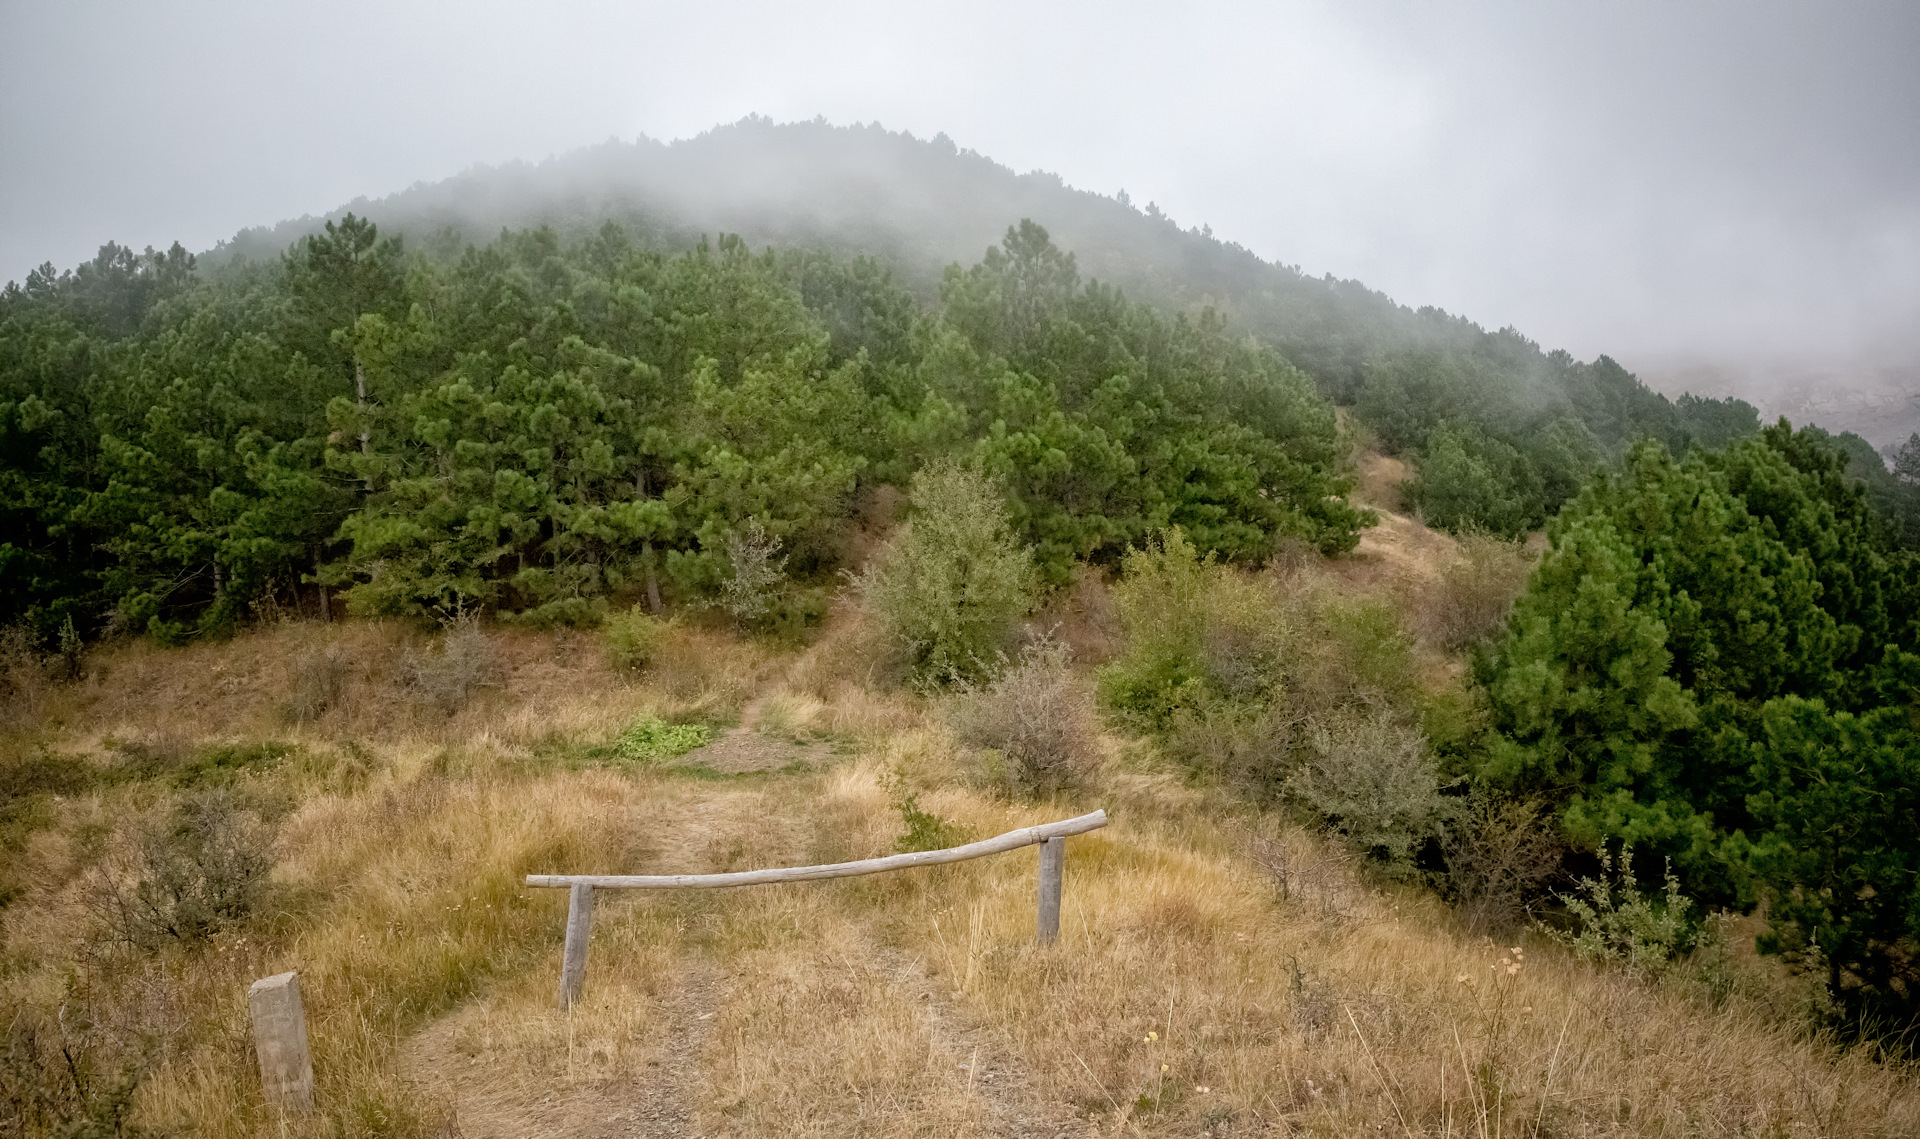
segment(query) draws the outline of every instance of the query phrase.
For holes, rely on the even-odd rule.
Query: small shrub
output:
[[[194,753],[167,773],[168,778],[176,787],[229,786],[244,772],[274,766],[296,754],[297,749],[288,744],[272,741],[209,746]]]
[[[70,613],[64,620],[59,631],[59,654],[65,680],[74,681],[82,678],[82,661],[85,646]]]
[[[1572,931],[1541,927],[1583,959],[1621,965],[1635,973],[1657,975],[1691,945],[1693,931],[1686,916],[1693,903],[1682,894],[1679,881],[1668,864],[1663,895],[1651,897],[1641,894],[1633,869],[1631,845],[1623,844],[1616,864],[1604,845],[1599,852],[1601,875],[1579,880],[1575,895],[1558,895],[1576,926]]]
[[[598,597],[564,596],[551,599],[532,607],[515,612],[500,612],[500,620],[522,627],[545,630],[589,630],[600,626],[606,616],[606,604],[604,599]]]
[[[1123,581],[1112,592],[1126,635],[1126,651],[1099,675],[1102,702],[1123,722],[1140,729],[1164,732],[1192,714],[1238,716],[1270,702],[1288,678],[1289,662],[1297,648],[1292,619],[1268,577],[1249,576],[1203,557],[1177,528],[1163,533],[1125,556]]]
[[[245,920],[255,909],[273,864],[271,827],[256,814],[241,809],[228,791],[217,790],[191,795],[175,804],[165,821],[140,833],[118,866],[111,866],[97,879],[92,901],[107,940],[150,952],[171,941],[196,942]]]
[[[290,695],[285,714],[293,723],[311,723],[342,702],[353,668],[353,662],[349,653],[338,645],[329,644],[312,653],[303,654],[295,660]]]
[[[1458,534],[1459,554],[1443,566],[1438,578],[1421,599],[1420,626],[1432,642],[1453,652],[1493,636],[1503,628],[1514,601],[1524,588],[1533,561],[1520,543],[1509,541],[1472,527]]]
[[[1046,637],[1025,649],[1019,661],[987,686],[963,688],[952,705],[952,722],[961,739],[972,746],[991,749],[1001,756],[1003,776],[1015,790],[1028,794],[1046,794],[1085,783],[1097,766],[1098,756],[1091,743],[1095,730],[1088,689],[1070,668],[1070,650],[1063,644]]]
[[[1473,933],[1489,933],[1507,928],[1518,922],[1528,901],[1559,868],[1562,848],[1550,828],[1551,814],[1539,801],[1510,798],[1478,787],[1467,799],[1455,826],[1450,829],[1442,846],[1447,871],[1444,889],[1464,924]]]
[[[883,780],[883,786],[889,793],[891,807],[901,815],[904,832],[894,845],[895,852],[906,853],[945,849],[970,842],[970,835],[962,828],[920,808],[916,794],[908,788],[903,774],[896,769]]]
[[[449,623],[436,646],[423,654],[408,653],[402,671],[406,686],[446,714],[451,715],[464,707],[478,689],[491,683],[491,664],[488,646],[475,618],[465,615]]]
[[[116,1046],[112,1033],[63,1007],[55,1014],[9,1001],[0,1002],[0,1135],[25,1139],[107,1139],[155,1134],[128,1122],[135,1095],[147,1072],[150,1058]]]
[[[1206,773],[1266,801],[1280,793],[1285,779],[1297,768],[1300,749],[1305,746],[1308,718],[1287,699],[1275,699],[1260,703],[1241,704],[1217,700],[1177,711],[1162,741],[1167,755],[1193,770]]]
[[[1420,847],[1441,836],[1458,803],[1443,793],[1440,775],[1424,735],[1387,714],[1359,712],[1310,727],[1307,761],[1285,781],[1286,791],[1361,852],[1380,858],[1396,869],[1408,869]]]
[[[1203,560],[1181,531],[1173,529],[1149,539],[1141,548],[1129,550],[1123,561],[1123,578],[1111,594],[1126,634],[1126,648],[1120,658],[1099,673],[1099,690],[1103,703],[1122,721],[1141,730],[1165,730],[1178,709],[1200,702],[1206,682],[1202,651],[1207,628],[1206,596],[1221,574],[1210,558]]]
[[[993,672],[1018,621],[1031,607],[1037,580],[1031,557],[1013,538],[1003,497],[989,478],[975,470],[942,460],[922,469],[911,484],[915,513],[880,558],[852,583],[856,594],[904,660],[913,682],[925,686],[984,680]]]
[[[610,616],[603,625],[602,634],[609,662],[614,668],[624,671],[638,671],[650,663],[666,633],[668,625],[645,612],[638,604],[626,611]]]
[[[630,723],[617,739],[614,748],[616,756],[624,761],[636,763],[654,763],[678,757],[707,744],[711,737],[710,729],[702,724],[668,724],[654,717],[643,716]]]
[[[728,575],[721,588],[721,606],[742,626],[763,616],[770,608],[775,587],[782,580],[786,557],[775,558],[781,547],[780,540],[767,534],[758,519],[750,519],[730,533],[727,543]]]

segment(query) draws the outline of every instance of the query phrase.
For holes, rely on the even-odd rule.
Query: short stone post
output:
[[[570,886],[568,912],[561,978],[558,989],[557,1002],[561,1010],[568,1010],[579,998],[585,971],[593,905],[593,885],[575,883]]]
[[[314,1083],[307,1030],[297,973],[292,971],[255,981],[248,992],[253,1033],[267,1102],[287,1112],[308,1113],[314,1108]]]
[[[1053,837],[1040,842],[1038,896],[1037,939],[1040,944],[1053,944],[1058,937],[1065,853],[1065,837]]]

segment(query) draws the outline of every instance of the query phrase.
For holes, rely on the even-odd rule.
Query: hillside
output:
[[[134,642],[88,655],[80,683],[27,684],[7,707],[7,903],[0,913],[8,1040],[0,1107],[34,1129],[88,1116],[204,1135],[714,1136],[975,1135],[1892,1135],[1920,1127],[1920,1095],[1905,1072],[1811,1033],[1812,989],[1729,938],[1709,942],[1662,980],[1580,960],[1525,923],[1470,918],[1283,811],[1254,805],[1125,732],[1098,731],[1086,782],[1037,800],[1006,793],[990,757],[960,734],[957,705],[878,684],[864,617],[843,608],[799,650],[691,620],[675,626],[639,674],[612,669],[599,636],[490,628],[460,651],[401,624],[288,622],[181,650]],[[604,897],[595,923],[584,1003],[565,1015],[552,1007],[565,898],[519,884],[526,872],[705,872],[883,855],[929,818],[957,840],[1096,808],[1112,813],[1110,829],[1070,840],[1060,944],[1033,945],[1033,855],[1024,851],[951,867],[830,883]],[[1396,518],[1392,549],[1272,571],[1271,587],[1319,607],[1376,606],[1406,638],[1417,687],[1439,695],[1461,683],[1441,625],[1453,545]],[[160,932],[104,902],[182,856],[181,804],[216,813],[271,853],[254,902],[188,937]],[[246,983],[289,968],[301,973],[315,1045],[320,1117],[281,1121],[261,1102],[246,1034]],[[1129,643],[1105,586],[1092,579],[1038,618],[1080,648],[1082,674]],[[677,757],[623,758],[617,741],[652,716],[714,726],[719,742]]]
[[[1356,407],[1391,453],[1422,460],[1440,437],[1441,485],[1416,487],[1416,504],[1442,526],[1472,525],[1514,535],[1542,526],[1595,466],[1618,456],[1636,435],[1651,435],[1678,452],[1694,445],[1713,447],[1757,431],[1761,417],[1717,376],[1666,377],[1656,392],[1606,356],[1582,363],[1511,328],[1488,332],[1466,316],[1404,306],[1360,282],[1308,276],[1296,266],[1270,262],[1200,226],[1185,229],[1152,206],[1080,190],[1043,171],[1020,174],[942,137],[924,141],[874,125],[844,127],[749,118],[679,142],[612,142],[535,163],[485,168],[374,200],[357,200],[328,215],[246,231],[201,258],[208,267],[276,259],[291,244],[351,210],[441,258],[505,232],[547,225],[564,240],[584,239],[611,221],[647,248],[679,252],[716,235],[736,234],[752,249],[819,250],[840,258],[876,257],[923,306],[936,302],[947,266],[971,264],[1022,219],[1033,220],[1076,258],[1081,274],[1167,312],[1216,311],[1305,371],[1332,403]],[[1828,399],[1820,404],[1769,402],[1770,413],[1825,426],[1857,457],[1855,475],[1880,485],[1885,511],[1908,543],[1920,543],[1920,494],[1890,480],[1876,449],[1907,438],[1887,417],[1869,423]],[[1463,477],[1492,488],[1460,492]]]
[[[1741,402],[1658,397],[1604,356],[1590,363],[1259,263],[1162,220],[903,135],[750,121],[671,148],[642,143],[408,194],[385,223],[349,213],[258,257],[121,250],[0,292],[0,1063],[0,1136],[310,1133],[314,1135],[1024,1133],[1906,1134],[1917,1120],[1910,1045],[1920,1005],[1920,496],[1859,438],[1758,420]],[[1074,841],[1065,938],[1049,950],[1027,942],[1031,879],[1017,856],[897,878],[712,895],[609,898],[587,1005],[550,1013],[557,899],[520,887],[529,871],[751,868],[939,848],[1097,805],[1116,825]],[[248,979],[291,966],[310,978],[323,1115],[294,1127],[259,1101],[239,1000]],[[1213,307],[1173,256],[1137,260],[1180,288],[1118,290],[1044,225],[992,211],[1051,202],[1115,220],[1084,252],[1110,266],[1165,245],[1263,278]],[[723,206],[797,244],[759,248],[689,221]],[[934,250],[977,220],[994,244],[942,268]],[[444,223],[521,225],[466,242]],[[911,177],[976,200],[915,199]]]

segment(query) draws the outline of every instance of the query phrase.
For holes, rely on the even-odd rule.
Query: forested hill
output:
[[[615,221],[645,247],[677,252],[710,235],[737,234],[752,248],[809,249],[878,259],[923,304],[934,301],[946,266],[973,263],[1017,221],[1031,218],[1076,258],[1082,276],[1119,288],[1131,299],[1176,312],[1214,309],[1232,326],[1256,334],[1313,379],[1332,403],[1355,406],[1388,451],[1419,459],[1438,449],[1439,463],[1410,489],[1431,520],[1446,526],[1474,524],[1512,535],[1542,524],[1595,464],[1619,455],[1637,435],[1653,435],[1678,452],[1696,443],[1715,446],[1758,430],[1755,410],[1739,400],[1667,399],[1606,357],[1586,363],[1543,349],[1514,330],[1489,331],[1434,308],[1410,309],[1359,282],[1308,276],[1296,267],[1270,263],[1202,228],[1184,229],[1153,206],[1075,189],[1047,172],[1021,174],[939,136],[929,142],[873,125],[782,124],[751,118],[678,142],[611,142],[540,163],[487,168],[346,207],[421,250],[448,254],[506,231],[547,225],[566,241]],[[322,223],[310,218],[243,233],[205,258],[209,268],[238,259],[269,260]],[[1863,443],[1859,454],[1874,476],[1880,463]]]
[[[962,456],[1000,475],[1021,532],[1056,581],[1078,560],[1107,560],[1157,527],[1177,523],[1221,556],[1256,560],[1281,536],[1341,549],[1361,520],[1337,501],[1345,480],[1329,404],[1346,406],[1384,448],[1413,460],[1408,499],[1434,525],[1517,535],[1540,525],[1642,436],[1679,453],[1756,433],[1750,405],[1657,395],[1605,356],[1587,363],[1434,310],[1411,311],[1355,283],[1311,278],[1144,210],[903,133],[750,119],[681,143],[608,144],[541,165],[480,171],[353,208],[366,213],[248,232],[204,257],[109,247],[71,272],[44,267],[0,295],[0,619],[149,629],[173,638],[325,587],[369,611],[586,612],[639,575],[697,595],[715,589],[745,527],[783,544],[789,572],[832,578],[839,524],[860,486],[903,481],[929,456]],[[1906,492],[1860,443],[1885,507]]]
[[[879,258],[922,301],[933,300],[946,265],[973,263],[1023,217],[1046,228],[1057,245],[1074,253],[1083,276],[1120,288],[1137,301],[1172,309],[1215,308],[1234,323],[1267,338],[1344,403],[1358,396],[1368,358],[1403,352],[1471,352],[1538,380],[1553,371],[1546,354],[1512,332],[1489,334],[1468,320],[1430,308],[1411,310],[1359,282],[1307,276],[1299,268],[1270,262],[1202,227],[1184,229],[1153,206],[1072,188],[1049,172],[1019,173],[941,136],[926,140],[872,126],[835,127],[822,122],[783,124],[754,116],[677,143],[612,141],[540,163],[483,168],[373,201],[357,200],[328,215],[335,221],[349,210],[427,250],[449,229],[465,241],[486,243],[501,231],[550,226],[563,238],[584,236],[610,219],[654,248],[685,249],[704,235],[737,234],[751,247],[799,248]],[[268,260],[320,226],[323,219],[305,218],[242,233],[204,258],[209,268],[235,256]],[[1630,381],[1638,417],[1657,421],[1661,399]]]

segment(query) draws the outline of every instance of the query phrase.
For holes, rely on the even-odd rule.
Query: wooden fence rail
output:
[[[1033,845],[1041,845],[1037,924],[1037,938],[1043,943],[1051,943],[1057,936],[1067,837],[1105,827],[1108,821],[1103,809],[1076,818],[1015,830],[990,839],[941,850],[910,853],[844,863],[714,874],[670,875],[527,875],[526,884],[534,888],[569,888],[569,907],[558,1002],[564,1010],[577,1001],[584,978],[595,888],[640,889],[719,888],[848,877],[968,860]]]

